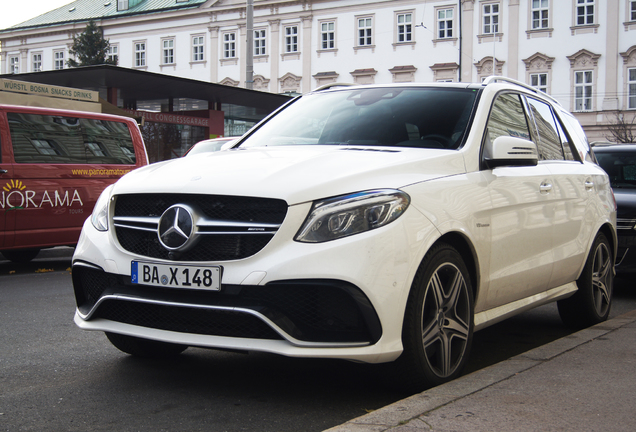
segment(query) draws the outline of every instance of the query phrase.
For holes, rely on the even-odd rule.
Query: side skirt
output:
[[[575,293],[578,289],[575,281],[549,290],[539,294],[516,301],[488,310],[475,314],[475,331],[482,329],[525,311],[568,297]]]

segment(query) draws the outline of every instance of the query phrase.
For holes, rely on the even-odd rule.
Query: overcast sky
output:
[[[36,17],[44,13],[48,12],[66,4],[73,2],[75,0],[0,0],[2,4],[0,15],[0,29],[4,29]]]

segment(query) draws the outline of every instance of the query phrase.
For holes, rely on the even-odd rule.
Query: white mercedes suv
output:
[[[105,190],[85,225],[73,258],[72,276],[77,305],[74,321],[81,329],[103,331],[117,348],[132,355],[153,357],[179,354],[189,346],[276,353],[288,356],[336,358],[373,363],[392,363],[409,387],[421,389],[458,377],[469,354],[473,332],[530,308],[557,300],[561,317],[568,325],[583,326],[607,320],[611,304],[616,244],[616,206],[607,175],[595,162],[581,126],[553,98],[508,78],[493,77],[480,84],[413,84],[361,86],[336,85],[297,97],[257,125],[229,150],[153,164],[132,172]]]

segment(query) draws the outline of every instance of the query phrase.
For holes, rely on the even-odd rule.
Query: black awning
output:
[[[53,85],[94,90],[102,88],[116,88],[120,90],[120,96],[124,101],[157,100],[171,98],[185,98],[201,100],[219,104],[230,104],[254,109],[264,114],[271,112],[291,99],[288,96],[189,79],[162,74],[131,69],[110,65],[98,65],[50,71],[45,71],[12,75],[2,75],[3,78]]]

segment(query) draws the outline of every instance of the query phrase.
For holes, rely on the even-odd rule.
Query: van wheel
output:
[[[30,261],[34,259],[39,253],[41,249],[24,249],[20,250],[7,250],[0,252],[6,259],[11,261],[15,263],[25,263]]]
[[[428,252],[414,280],[406,309],[402,333],[404,351],[395,363],[395,371],[403,371],[402,386],[414,391],[418,391],[450,381],[459,376],[468,358],[472,341],[474,324],[473,319],[473,294],[468,271],[459,253],[448,244],[439,244]]]
[[[139,357],[150,358],[167,358],[175,356],[187,349],[187,346],[129,336],[114,333],[106,332],[106,336],[113,345],[120,350],[128,354]]]
[[[612,298],[614,274],[613,261],[611,246],[606,236],[602,233],[598,233],[596,237],[584,268],[577,282],[578,290],[573,296],[557,302],[560,317],[566,325],[578,328],[587,327],[607,320],[610,312]]]

